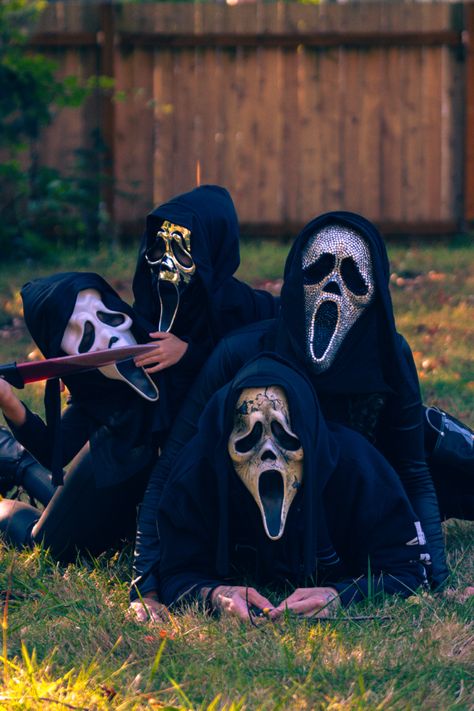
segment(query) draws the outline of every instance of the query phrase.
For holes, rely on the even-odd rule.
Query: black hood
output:
[[[189,301],[204,298],[209,302],[212,296],[236,270],[240,264],[238,219],[231,196],[224,188],[213,185],[204,185],[177,196],[154,209],[148,216],[146,222],[146,229],[141,241],[136,269],[133,281],[134,307],[141,314],[154,323],[158,323],[159,317],[157,300],[154,291],[150,269],[145,259],[146,250],[153,244],[157,232],[164,220],[186,227],[191,233],[191,250],[193,259],[196,265],[196,274],[187,290],[190,294]],[[204,293],[196,288],[196,282]]]
[[[64,333],[74,309],[77,297],[79,292],[86,289],[94,289],[100,292],[103,301],[108,308],[125,313],[132,318],[134,323],[132,329],[138,342],[143,339],[146,333],[137,323],[137,317],[132,308],[122,300],[115,290],[98,274],[83,272],[67,272],[36,279],[25,284],[21,290],[23,305],[24,319],[30,333],[36,344],[46,358],[66,355],[61,349],[61,343]]]
[[[338,393],[391,392],[402,371],[404,377],[410,377],[401,352],[401,340],[396,330],[389,286],[390,272],[388,258],[384,242],[376,227],[363,217],[352,212],[329,212],[314,219],[305,226],[296,239],[287,258],[281,295],[281,314],[277,339],[277,350],[283,354],[294,357],[303,365],[318,391],[329,391]],[[327,370],[317,374],[313,372],[305,353],[305,331],[302,253],[309,239],[327,225],[338,223],[357,231],[367,243],[372,257],[375,288],[373,301],[352,327],[341,345],[333,362]]]
[[[270,578],[274,575],[271,562],[284,558],[294,574],[313,575],[318,557],[332,562],[335,557],[326,529],[322,506],[322,492],[337,464],[339,453],[338,447],[321,414],[315,392],[307,378],[288,363],[273,354],[263,354],[242,368],[232,381],[213,396],[200,419],[197,441],[183,451],[182,458],[189,457],[189,452],[205,453],[206,463],[200,467],[199,481],[189,482],[197,497],[202,497],[204,492],[216,492],[214,499],[218,509],[218,527],[216,568],[220,575],[229,574],[229,539],[233,516],[242,515],[241,505],[236,499],[245,501],[244,506],[257,523],[259,534],[256,541],[258,557],[263,563]],[[288,400],[292,428],[302,442],[304,453],[303,485],[292,503],[283,535],[278,541],[271,541],[265,534],[256,504],[236,474],[227,449],[229,437],[233,427],[235,406],[243,387],[278,385],[284,389]]]

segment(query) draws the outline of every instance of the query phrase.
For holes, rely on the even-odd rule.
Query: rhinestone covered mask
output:
[[[131,332],[132,320],[130,316],[125,313],[111,310],[103,303],[100,292],[91,288],[80,291],[77,296],[74,308],[67,325],[61,343],[61,348],[67,355],[76,355],[106,349],[136,344],[136,340]],[[99,368],[100,372],[107,378],[124,381],[141,396],[147,400],[154,401],[158,399],[158,390],[153,382],[143,369],[135,366],[132,357],[119,362]]]
[[[344,339],[351,328],[371,302],[375,289],[371,256],[367,244],[357,232],[340,224],[327,225],[309,239],[302,254],[305,319],[305,352],[316,372],[322,372],[332,364]]]
[[[153,275],[160,304],[160,320],[158,326],[158,331],[170,331],[179,307],[180,294],[190,281],[196,270],[196,266],[191,253],[191,230],[164,220],[156,235],[154,242],[146,251],[145,258]]]
[[[300,441],[291,428],[287,399],[284,390],[277,386],[244,388],[237,402],[234,417],[234,425],[228,443],[228,452],[236,472],[256,502],[261,514],[265,532],[271,540],[278,540],[283,534],[289,509],[303,478],[303,449]]]

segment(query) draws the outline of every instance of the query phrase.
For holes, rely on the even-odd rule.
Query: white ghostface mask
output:
[[[83,290],[78,293],[75,305],[61,342],[61,349],[67,354],[71,355],[80,354],[117,347],[135,345],[136,341],[131,331],[132,319],[125,313],[110,310],[103,302],[99,291],[91,288]],[[132,358],[113,364],[98,368],[107,378],[124,381],[129,385],[140,395],[146,399],[154,401],[158,399],[158,390],[153,382],[142,368],[136,368]]]
[[[357,232],[340,224],[333,224],[323,228],[309,240],[302,254],[305,319],[305,351],[316,372],[324,371],[331,365],[343,340],[353,325],[369,304],[373,296],[375,289],[370,251],[366,243]]]
[[[273,540],[277,540],[283,535],[287,514],[303,478],[303,451],[300,440],[292,431],[286,395],[283,389],[277,386],[244,388],[236,405],[233,429],[228,441],[228,451],[237,474],[253,497],[261,513],[266,535]]]
[[[158,326],[158,331],[170,331],[179,306],[180,294],[183,289],[190,281],[196,270],[196,266],[191,253],[191,230],[164,220],[156,235],[154,243],[146,251],[145,258],[157,281],[157,288],[160,305],[160,320]]]

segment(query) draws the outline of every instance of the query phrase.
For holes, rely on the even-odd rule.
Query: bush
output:
[[[76,151],[76,162],[71,175],[64,175],[55,169],[38,165],[38,142],[43,128],[50,124],[56,112],[63,107],[79,107],[91,92],[99,88],[110,88],[113,82],[107,78],[93,77],[81,85],[76,77],[56,78],[57,64],[41,55],[27,52],[26,43],[34,25],[46,5],[45,0],[3,0],[0,6],[0,148],[5,159],[0,163],[0,231],[3,258],[33,256],[41,256],[52,250],[59,244],[74,246],[82,245],[95,246],[106,219],[100,200],[101,186],[106,178],[99,173],[98,164],[103,151],[100,136],[95,136],[94,151]]]

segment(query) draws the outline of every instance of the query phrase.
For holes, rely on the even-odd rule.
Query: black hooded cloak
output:
[[[277,314],[278,300],[265,291],[255,290],[233,277],[240,263],[238,218],[230,195],[224,188],[213,185],[204,185],[177,196],[156,208],[147,216],[146,229],[141,242],[136,270],[133,281],[134,307],[138,313],[154,324],[158,324],[160,305],[155,293],[152,274],[145,258],[146,251],[153,243],[159,228],[165,220],[189,229],[191,233],[191,253],[196,266],[196,273],[182,295],[177,317],[171,331],[181,338],[189,342],[189,353],[185,357],[198,359],[200,365],[203,359],[222,336],[234,329],[249,323],[273,317]]]
[[[385,246],[377,229],[363,217],[350,212],[330,212],[314,219],[298,235],[287,258],[279,318],[251,325],[222,339],[202,370],[190,393],[150,479],[138,526],[135,565],[140,588],[145,592],[158,584],[152,570],[157,571],[159,556],[159,541],[156,528],[156,511],[163,487],[172,470],[174,459],[196,431],[198,419],[213,393],[234,377],[243,364],[263,350],[275,351],[302,368],[318,394],[321,407],[326,419],[346,425],[363,433],[386,457],[397,473],[427,536],[432,560],[432,585],[438,586],[447,578],[447,571],[437,498],[431,477],[425,461],[421,398],[415,364],[408,344],[396,330],[389,288],[389,264]],[[309,238],[326,225],[337,221],[359,232],[369,246],[372,258],[376,290],[372,303],[356,322],[347,335],[331,367],[319,374],[314,373],[305,359],[303,344],[304,325],[302,252]]]
[[[27,420],[23,426],[16,427],[9,423],[16,438],[46,467],[55,470],[55,458],[59,457],[61,466],[66,465],[89,440],[96,484],[99,488],[114,485],[133,476],[136,471],[153,458],[155,450],[152,444],[151,428],[153,405],[139,396],[125,382],[109,379],[97,370],[65,377],[64,381],[71,394],[68,406],[60,420],[58,380],[47,382],[46,404],[47,425],[36,415],[27,410]],[[132,330],[138,342],[146,341],[146,326],[140,324],[136,314],[98,274],[70,272],[37,279],[24,285],[21,292],[23,302],[25,322],[35,342],[46,358],[66,355],[61,349],[61,341],[75,305],[78,293],[86,289],[96,289],[109,309],[127,313],[133,320]]]
[[[259,585],[287,584],[301,586],[305,584],[335,586],[344,605],[365,598],[369,590],[408,595],[426,580],[420,557],[427,549],[417,537],[415,517],[397,476],[379,453],[358,434],[338,425],[327,426],[321,414],[315,393],[306,377],[281,360],[270,355],[264,355],[243,367],[232,382],[214,395],[203,413],[197,434],[181,453],[161,500],[158,514],[162,551],[160,570],[161,598],[167,605],[195,599],[201,588],[250,580]],[[282,538],[274,542],[265,535],[259,511],[254,500],[234,471],[227,449],[237,400],[243,388],[278,384],[286,391],[292,428],[302,442],[304,454],[303,483],[291,506]],[[369,558],[371,575],[366,571]]]

